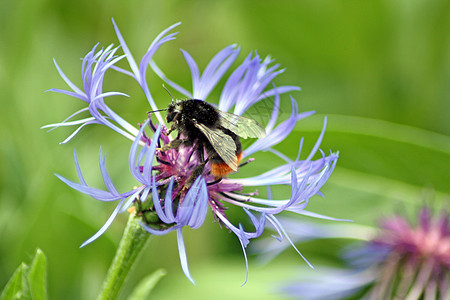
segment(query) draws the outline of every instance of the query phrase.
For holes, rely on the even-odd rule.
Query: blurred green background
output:
[[[54,57],[65,72],[76,84],[80,84],[80,60],[98,41],[102,46],[118,43],[110,20],[114,18],[136,58],[141,57],[157,33],[175,22],[182,21],[178,39],[165,45],[156,57],[157,63],[176,81],[189,88],[189,72],[178,49],[182,48],[190,52],[202,68],[217,51],[230,44],[237,43],[243,48],[239,60],[256,48],[261,56],[272,55],[287,71],[276,80],[276,85],[291,84],[302,86],[302,91],[294,94],[302,111],[316,110],[316,115],[300,122],[293,134],[277,148],[295,159],[300,135],[306,138],[306,150],[311,149],[320,131],[324,116],[328,115],[328,127],[321,149],[340,151],[339,165],[323,190],[326,198],[314,197],[308,210],[337,217],[349,218],[360,224],[374,225],[379,217],[400,210],[414,211],[425,202],[438,207],[448,201],[450,154],[450,0],[326,1],[113,1],[1,0],[0,5],[0,268],[0,289],[22,260],[28,261],[39,246],[48,256],[49,294],[51,299],[91,299],[96,295],[120,239],[127,215],[120,215],[105,235],[87,247],[79,249],[80,244],[98,230],[113,210],[113,205],[101,203],[70,189],[56,178],[54,172],[76,180],[72,152],[75,147],[87,180],[92,186],[103,187],[97,162],[100,144],[107,155],[107,169],[122,192],[133,185],[127,163],[130,142],[102,126],[90,126],[67,145],[57,145],[72,131],[63,128],[47,133],[39,128],[43,125],[60,121],[82,106],[81,102],[63,95],[44,91],[51,88],[67,88],[51,61]],[[187,230],[185,238],[191,271],[198,284],[196,288],[185,278],[179,265],[175,235],[153,238],[125,287],[123,298],[141,277],[160,267],[167,269],[169,274],[155,288],[155,299],[231,299],[279,299],[274,286],[298,272],[307,266],[292,249],[263,267],[251,255],[249,281],[244,287],[245,267],[240,245],[234,235],[218,227],[210,215],[201,230]],[[131,123],[143,122],[148,106],[135,83],[118,75],[108,77],[107,88],[131,94],[132,99],[110,99],[115,110]],[[299,245],[303,253],[319,269],[321,265],[336,263],[333,256],[346,241],[327,240]],[[151,88],[161,107],[169,100],[159,81],[152,77]]]

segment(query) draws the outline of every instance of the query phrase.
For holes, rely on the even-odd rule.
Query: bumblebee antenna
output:
[[[167,92],[170,96],[172,100],[172,104],[174,101],[174,99],[172,95],[168,89],[166,88],[164,84],[162,84],[163,87]]]
[[[165,111],[169,109],[167,108],[163,109],[160,109],[146,112],[148,113],[146,114],[155,113],[153,112]]]

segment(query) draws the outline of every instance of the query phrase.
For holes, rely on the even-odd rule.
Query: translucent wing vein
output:
[[[233,171],[237,171],[238,165],[236,154],[236,146],[234,140],[230,136],[226,134],[222,131],[218,129],[212,129],[200,123],[196,123],[195,126],[205,135],[212,145],[214,149],[217,153],[223,160]]]
[[[218,111],[221,117],[221,126],[228,129],[237,135],[243,138],[261,138],[266,135],[265,130],[257,121],[244,117],[230,113],[222,111]]]

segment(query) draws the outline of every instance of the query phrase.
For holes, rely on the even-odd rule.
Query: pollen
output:
[[[136,209],[135,206],[133,206],[127,209],[127,211],[131,214],[135,214],[136,213]]]

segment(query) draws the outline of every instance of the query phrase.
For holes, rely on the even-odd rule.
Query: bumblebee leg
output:
[[[205,168],[205,163],[203,163],[195,167],[185,184],[183,189],[188,189],[194,182],[197,178],[198,177],[203,174],[204,166]]]
[[[170,143],[163,146],[159,148],[156,149],[163,152],[166,151],[170,149],[177,149],[183,144],[188,145],[192,142],[187,139],[174,139],[176,140],[172,140]]]
[[[202,144],[198,144],[196,149],[200,162],[200,164],[195,167],[185,184],[184,189],[188,189],[199,176],[203,174],[204,166],[205,168],[206,163],[204,159],[204,148]]]
[[[176,124],[174,123],[171,127],[166,133],[165,135],[169,136],[173,130],[174,131],[176,129],[174,125]]]
[[[205,164],[204,153],[204,148],[203,143],[199,142],[198,143],[196,149],[197,154],[200,162],[200,164]]]
[[[173,122],[170,128],[167,132],[166,135],[170,135],[171,132],[177,129],[178,129],[179,125],[178,118],[177,116],[173,121]]]
[[[207,186],[210,186],[218,183],[222,181],[223,178],[221,177],[215,180],[216,181],[209,182],[208,181]]]

